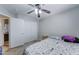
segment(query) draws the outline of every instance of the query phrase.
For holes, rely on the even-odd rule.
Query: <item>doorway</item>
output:
[[[1,32],[2,38],[1,36],[3,50],[3,53],[9,50],[9,17],[1,15],[0,14],[0,18],[1,22],[0,20],[1,26],[2,29],[1,30],[2,34]]]
[[[3,26],[4,30],[4,52],[8,51],[9,47],[9,19],[5,18],[7,19],[4,19],[4,28]]]

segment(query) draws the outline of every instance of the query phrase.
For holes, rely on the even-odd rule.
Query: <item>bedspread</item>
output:
[[[25,53],[29,55],[79,55],[79,43],[75,43],[65,42],[63,40],[59,40],[48,38],[44,40],[43,40],[32,45],[31,45],[25,49]]]

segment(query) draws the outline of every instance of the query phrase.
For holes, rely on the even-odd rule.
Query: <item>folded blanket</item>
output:
[[[64,39],[65,41],[74,42],[75,41],[75,37],[73,36],[65,35],[61,38]]]

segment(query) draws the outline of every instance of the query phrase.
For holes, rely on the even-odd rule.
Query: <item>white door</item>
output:
[[[10,29],[9,34],[9,42],[10,46],[8,47],[13,48],[24,44],[23,40],[24,41],[23,35],[24,37],[24,20],[15,18],[10,18],[10,20],[9,25],[10,23],[9,31]]]
[[[4,45],[4,40],[3,29],[3,22],[1,18],[0,21],[0,46]]]

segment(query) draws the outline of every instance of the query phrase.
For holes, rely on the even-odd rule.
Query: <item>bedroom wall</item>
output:
[[[24,17],[24,15],[22,18],[22,15],[19,15],[18,18],[11,18],[10,23],[10,48],[11,48],[22,45],[27,42],[34,41],[32,40],[37,40],[37,23],[34,18],[32,18],[28,16]]]
[[[18,18],[19,18],[24,20],[25,24],[25,33],[24,31],[25,35],[25,38],[27,38],[26,42],[33,41],[33,40],[37,40],[38,36],[38,23],[36,18],[35,17],[31,17],[27,15],[21,15],[23,14],[20,15],[19,13]],[[29,39],[28,40],[28,38],[29,38]]]
[[[77,36],[79,37],[79,7],[75,7],[75,8],[61,13],[54,15],[50,16],[40,20],[40,23],[39,28],[40,26],[39,36],[41,39],[42,35],[65,35],[65,34]]]

